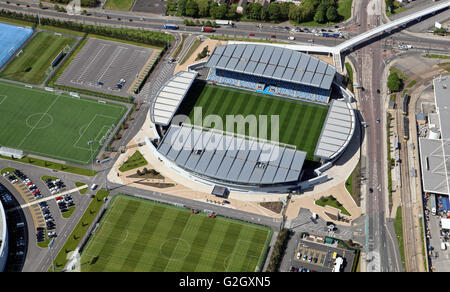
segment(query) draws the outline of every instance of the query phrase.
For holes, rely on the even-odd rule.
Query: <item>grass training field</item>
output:
[[[75,98],[65,95],[61,95],[38,89],[33,89],[22,86],[0,82],[0,140],[0,145],[24,150],[24,152],[82,164],[88,164],[99,150],[101,140],[112,126],[117,124],[126,111],[126,107],[114,104],[105,104],[92,100]],[[87,145],[90,140],[95,142],[91,145]]]
[[[134,1],[135,0],[107,0],[104,7],[105,9],[122,10],[130,10],[133,5]]]
[[[271,115],[279,115],[279,142],[294,145],[300,150],[307,152],[307,160],[314,160],[314,153],[328,110],[327,106],[307,102],[291,100],[286,98],[255,93],[249,91],[230,88],[219,86],[207,85],[203,88],[202,83],[195,83],[180,110],[181,113],[189,116],[190,122],[200,126],[199,120],[194,121],[194,112],[193,107],[201,107],[203,120],[209,115],[215,114],[222,118],[224,130],[231,131],[225,128],[226,115],[242,115],[245,117],[249,115],[255,115],[258,120],[258,115],[267,115],[267,137],[271,140]],[[246,135],[249,135],[248,124],[246,127]],[[237,132],[236,124],[233,132]]]
[[[210,218],[204,213],[192,214],[186,209],[121,195],[116,197],[103,218],[99,227],[81,254],[81,271],[182,271],[186,272],[231,271],[244,271],[253,272],[261,262],[271,237],[272,232],[269,228],[235,220],[227,219],[222,217]]]
[[[76,39],[71,37],[61,36],[48,32],[39,32],[24,48],[22,53],[18,57],[14,57],[12,61],[0,74],[1,78],[9,79],[34,84],[39,84],[43,82],[46,76],[47,69],[50,67],[53,60],[67,45],[72,46],[76,41]]]

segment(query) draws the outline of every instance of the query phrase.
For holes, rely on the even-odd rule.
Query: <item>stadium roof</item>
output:
[[[355,127],[355,115],[352,108],[347,102],[339,100],[333,100],[330,105],[325,124],[322,130],[315,152],[315,156],[328,160],[332,159],[339,155],[346,147],[352,138]]]
[[[255,185],[269,185],[283,183],[294,183],[300,180],[302,167],[306,156],[305,152],[296,150],[284,145],[278,145],[268,141],[259,141],[253,138],[236,136],[229,133],[207,130],[186,125],[181,126],[171,125],[158,147],[158,152],[184,169],[191,171],[201,176],[210,178],[216,181],[226,182],[234,184]]]
[[[303,53],[280,47],[252,44],[230,44],[232,45],[217,46],[214,50],[205,67],[214,68],[253,75],[300,84],[330,90],[336,72],[336,68],[325,62],[309,55]]]
[[[168,80],[159,90],[156,94],[151,105],[150,116],[153,123],[160,125],[166,126],[169,124],[192,84],[199,72],[193,72],[181,71]]]
[[[440,140],[420,138],[419,140],[421,164],[423,187],[424,191],[427,192],[443,194],[450,194],[450,172],[449,174],[450,166],[450,98],[450,76],[435,78],[433,82],[434,88],[436,110],[439,117],[440,130],[441,134],[441,138]]]

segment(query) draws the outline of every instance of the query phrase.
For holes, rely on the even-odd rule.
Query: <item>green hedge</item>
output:
[[[288,229],[282,229],[279,233],[275,244],[273,248],[272,252],[266,272],[274,272],[278,271],[278,268],[284,253],[285,248],[290,235],[290,230]]]

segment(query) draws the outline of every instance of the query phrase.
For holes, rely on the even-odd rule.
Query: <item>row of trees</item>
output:
[[[177,0],[169,0],[167,7],[167,13],[178,16],[186,16],[195,18],[199,17],[204,18],[210,17],[216,19],[224,19],[237,20],[242,18],[247,19],[261,21],[280,22],[292,20],[298,23],[311,21],[315,21],[319,23],[336,22],[341,20],[337,10],[337,0],[303,0],[299,6],[292,3],[282,3],[272,2],[267,7],[263,7],[259,2],[249,3],[244,9],[242,15],[236,12],[238,6],[236,3],[230,4],[225,3],[220,5],[211,0]]]
[[[282,229],[279,233],[277,237],[277,239],[272,251],[271,257],[267,268],[267,272],[275,272],[277,271],[285,249],[287,241],[289,238],[290,234],[290,230],[288,229]]]
[[[211,22],[210,20],[206,21],[199,21],[198,19],[194,21],[188,19],[184,19],[183,24],[187,26],[199,26],[216,27],[217,25],[215,21],[213,21]]]
[[[76,31],[95,34],[124,40],[142,43],[160,47],[165,47],[167,43],[173,40],[173,35],[157,32],[142,30],[108,27],[91,25],[50,18],[41,18],[41,24],[64,28]],[[0,16],[17,19],[37,24],[38,20],[36,16],[32,15],[3,10],[0,10]]]
[[[81,6],[84,7],[95,7],[97,6],[99,2],[96,0],[81,0]],[[70,3],[73,0],[50,0],[49,2],[66,5]]]

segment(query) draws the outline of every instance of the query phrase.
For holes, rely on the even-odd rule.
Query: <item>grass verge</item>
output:
[[[119,171],[123,172],[144,166],[148,164],[148,163],[141,153],[138,151],[136,151],[133,155],[129,157],[127,161],[119,168]]]
[[[55,170],[60,171],[87,176],[95,176],[97,173],[97,171],[93,171],[89,169],[81,168],[69,165],[62,164],[45,160],[34,158],[25,157],[21,159],[15,159],[8,157],[0,155],[0,159],[12,160],[13,161],[29,164],[36,166],[47,168]]]
[[[402,263],[405,273],[406,271],[405,259],[404,248],[403,234],[402,221],[402,208],[398,206],[394,223],[394,227],[396,235],[398,242]]]
[[[442,55],[433,54],[429,55],[425,55],[422,57],[427,58],[431,58],[446,59],[450,59],[450,56],[448,55]]]
[[[344,215],[351,216],[351,214],[344,208],[340,202],[335,199],[331,194],[330,196],[326,197],[322,197],[318,200],[315,201],[315,204],[319,206],[324,207],[327,205],[335,208],[340,210]]]
[[[180,65],[184,64],[195,51],[200,45],[203,42],[197,39],[192,43],[192,44],[190,48],[183,58],[180,64]]]
[[[68,208],[68,211],[63,213],[62,212],[62,217],[68,219],[66,218],[70,218],[75,210],[75,206],[71,206],[73,207]]]
[[[60,251],[56,257],[54,263],[57,269],[63,269],[67,263],[67,258],[68,254],[76,249],[80,242],[100,210],[104,203],[104,199],[109,195],[109,191],[103,190],[99,190],[93,199],[80,220],[67,240],[65,244]]]
[[[79,187],[86,186],[86,184],[81,182],[75,182],[76,187]],[[87,192],[88,188],[83,188],[85,189],[79,190],[80,195],[81,194],[85,194]]]

